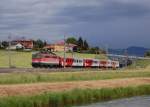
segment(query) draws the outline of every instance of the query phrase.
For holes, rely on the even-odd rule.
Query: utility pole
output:
[[[66,68],[66,36],[64,34],[64,68]]]
[[[11,62],[11,58],[10,47],[11,45],[11,33],[8,37],[8,54],[9,62],[8,60],[9,64],[9,68],[13,67],[12,66]]]
[[[106,56],[108,56],[109,52],[108,48],[108,44],[105,45]]]
[[[125,57],[126,55],[125,62],[125,67],[129,66],[128,65],[127,62],[128,64],[128,53],[126,49],[125,52]]]

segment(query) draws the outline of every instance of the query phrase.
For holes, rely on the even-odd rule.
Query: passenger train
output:
[[[35,68],[61,68],[65,67],[76,68],[115,68],[113,69],[119,68],[119,63],[118,61],[106,60],[93,59],[89,59],[73,58],[63,58],[56,55],[52,53],[44,53],[38,52],[40,53],[34,53],[32,56],[32,66]]]

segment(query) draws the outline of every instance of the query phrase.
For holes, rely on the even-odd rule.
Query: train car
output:
[[[120,66],[120,65],[119,61],[114,61],[115,63],[115,68],[119,68]]]
[[[107,68],[107,60],[100,60],[100,68]]]
[[[84,59],[84,66],[85,68],[89,67],[93,68],[97,67],[98,69],[99,65],[99,60],[97,59]]]
[[[83,67],[83,59],[75,58],[66,58],[64,63],[64,58],[61,58],[61,63],[60,61],[61,67],[63,67],[65,62],[65,66],[68,67],[81,67],[79,68]]]
[[[65,67],[72,67],[73,63],[73,58],[65,58],[67,59],[62,58],[61,57],[60,62],[61,67],[63,67],[65,63]]]
[[[73,65],[73,67],[80,67],[78,68],[84,67],[84,60],[79,58],[74,58]]]
[[[112,62],[111,60],[107,60],[106,68],[112,68],[113,67]]]

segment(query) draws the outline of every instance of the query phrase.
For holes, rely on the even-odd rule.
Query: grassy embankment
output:
[[[129,69],[142,68],[146,68],[150,66],[150,60],[137,60],[133,62],[133,64],[128,67]]]
[[[19,68],[23,68],[21,67],[26,68],[31,68],[32,66],[31,67],[32,52],[21,52],[11,51],[11,58],[12,66],[18,67]],[[2,50],[0,50],[0,67],[8,67],[9,63],[8,60],[9,62],[8,55],[8,51]],[[106,59],[106,56],[104,55],[86,54],[76,53],[74,53],[74,57],[81,58],[93,58]],[[58,56],[62,56],[63,58],[63,52],[57,52],[56,53]],[[72,57],[72,53],[66,53],[67,58],[68,57]]]
[[[20,52],[12,51],[10,52],[11,54],[11,60],[12,66],[15,66],[21,68],[21,67],[26,68],[31,68],[31,63],[32,53],[30,52]],[[0,50],[0,67],[8,67],[9,65],[8,51]]]
[[[94,80],[114,79],[125,78],[143,77],[150,77],[150,73],[148,69],[147,70],[141,69],[139,70],[127,70],[107,71],[93,71],[75,72],[63,72],[49,73],[45,72],[45,73],[40,72],[24,73],[16,73],[0,74],[0,84],[12,84],[29,83],[48,82],[58,82],[73,81],[77,81]]]
[[[145,95],[150,95],[150,85],[145,86],[131,87],[121,88],[107,89],[109,88],[103,89],[94,89],[92,90],[88,89],[82,90],[78,89],[70,91],[55,93],[45,93],[40,95],[32,96],[16,96],[10,97],[0,98],[0,107],[70,107],[74,105],[80,105],[92,103],[97,102],[104,101],[121,98],[136,96]]]
[[[79,53],[73,52],[75,53],[66,53],[66,56],[69,57],[82,58],[90,58],[103,59],[107,59],[107,57],[103,54],[85,54]],[[55,52],[55,54],[57,54],[59,56],[64,57],[64,53],[62,52]]]

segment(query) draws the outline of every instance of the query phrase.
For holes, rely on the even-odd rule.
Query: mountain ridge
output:
[[[131,55],[136,56],[144,56],[145,52],[148,52],[146,51],[150,50],[149,48],[142,47],[136,46],[131,46],[125,49],[110,49],[108,50],[110,54],[124,55],[126,55],[127,54],[133,56]]]

